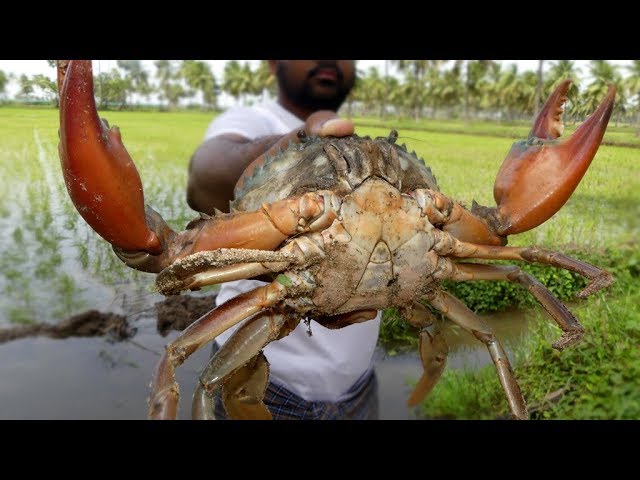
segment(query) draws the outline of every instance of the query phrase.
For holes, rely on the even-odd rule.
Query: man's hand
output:
[[[308,136],[331,136],[342,137],[355,133],[352,121],[338,118],[336,112],[324,110],[316,112],[309,116],[303,127],[294,130],[283,136],[272,136],[249,140],[237,135],[222,135],[209,139],[200,146],[193,155],[190,163],[187,190],[187,202],[195,210],[213,215],[216,208],[227,213],[229,201],[233,199],[234,187],[245,169],[253,169],[265,160],[266,156],[276,154],[279,148],[286,149],[290,141],[296,143],[301,141],[298,132],[303,129]]]
[[[316,135],[324,137],[330,136],[341,137],[347,136],[354,133],[354,126],[352,121],[344,119],[340,119],[334,111],[321,110],[310,115],[305,123],[303,129],[307,135],[312,136]],[[245,176],[250,176],[255,168],[263,164],[267,157],[275,155],[279,149],[287,149],[289,142],[300,143],[301,139],[298,133],[301,129],[297,129],[285,135],[264,153],[258,157],[250,164],[246,168],[243,175],[236,184],[236,188],[241,185]]]

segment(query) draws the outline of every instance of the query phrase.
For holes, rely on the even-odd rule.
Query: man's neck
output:
[[[277,100],[278,104],[305,122],[307,119],[315,110],[305,108],[298,105],[292,102],[287,98],[279,94]]]

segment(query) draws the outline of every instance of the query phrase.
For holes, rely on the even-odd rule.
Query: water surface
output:
[[[164,338],[156,330],[156,321],[154,315],[142,315],[133,323],[138,332],[129,340],[115,343],[104,338],[72,338],[59,340],[42,337],[21,339],[0,345],[0,419],[145,419],[148,388],[155,365],[164,346],[180,333],[174,331]],[[411,419],[416,417],[404,404],[411,390],[410,383],[420,377],[422,367],[417,352],[388,356],[381,347],[376,353],[375,362],[379,382],[380,419]],[[456,328],[451,328],[446,332],[450,350],[447,368],[476,368],[491,362],[487,349],[471,336]],[[177,370],[177,377],[182,393],[178,418],[189,419],[191,395],[200,371],[208,361],[210,350],[208,345],[191,355]],[[528,320],[524,315],[513,312],[488,319],[507,349],[525,331]]]

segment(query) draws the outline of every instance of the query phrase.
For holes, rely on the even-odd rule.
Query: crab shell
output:
[[[373,139],[356,135],[340,138],[331,137],[327,138],[309,137],[302,143],[290,143],[286,150],[280,150],[274,157],[268,157],[262,165],[254,169],[251,176],[243,178],[235,190],[235,199],[231,204],[232,211],[251,211],[259,209],[263,204],[267,204],[311,191],[330,190],[339,196],[347,195],[370,177],[375,176],[387,181],[403,194],[421,188],[439,191],[436,179],[431,170],[414,152],[409,153],[405,145],[399,146],[395,144],[397,133],[394,129],[387,138],[380,137]]]

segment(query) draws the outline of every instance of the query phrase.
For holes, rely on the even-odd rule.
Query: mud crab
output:
[[[211,416],[211,396],[220,387],[225,407],[232,418],[272,418],[262,401],[268,378],[268,364],[261,350],[289,333],[304,316],[330,328],[340,328],[372,318],[376,310],[397,306],[404,319],[420,329],[420,351],[424,372],[408,402],[415,405],[432,390],[444,368],[448,351],[439,320],[423,305],[427,303],[487,345],[514,418],[527,419],[527,406],[502,346],[486,323],[452,295],[439,288],[440,281],[497,280],[519,283],[531,293],[564,332],[553,347],[561,349],[578,341],[585,331],[574,315],[539,282],[518,267],[465,262],[459,259],[504,259],[541,263],[578,272],[590,281],[580,298],[607,286],[614,280],[608,272],[560,253],[533,247],[508,247],[506,236],[535,228],[556,213],[572,194],[597,152],[614,105],[615,90],[612,86],[597,110],[563,144],[555,140],[563,133],[562,111],[570,81],[562,82],[552,94],[534,123],[528,140],[515,143],[499,171],[493,192],[498,208],[474,206],[469,210],[440,192],[432,172],[421,159],[395,143],[398,134],[393,131],[388,138],[334,137],[309,137],[301,130],[278,154],[261,156],[250,166],[237,184],[231,213],[199,218],[178,233],[171,230],[156,212],[144,204],[141,182],[134,164],[122,144],[119,130],[100,120],[95,107],[91,61],[59,61],[58,83],[61,94],[59,151],[66,187],[78,211],[96,232],[113,245],[116,254],[132,268],[157,273],[156,287],[166,295],[232,280],[269,276],[271,283],[241,295],[205,314],[168,345],[155,370],[149,402],[149,417],[155,419],[176,419],[178,398],[175,369],[193,352],[235,324],[247,320],[203,369],[194,397],[193,412],[198,419]]]

